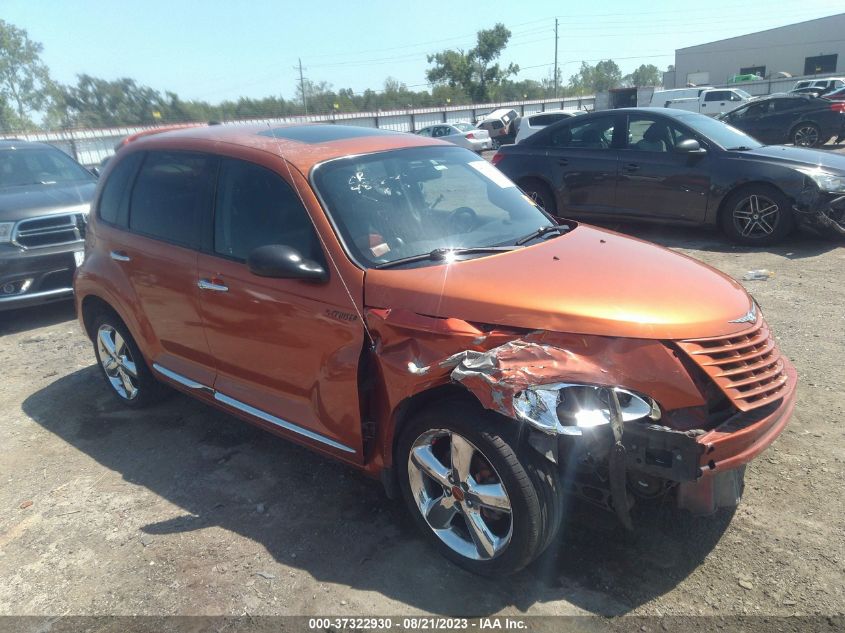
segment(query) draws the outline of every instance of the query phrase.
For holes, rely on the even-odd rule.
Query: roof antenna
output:
[[[288,172],[289,180],[295,191],[313,227],[316,234],[322,245],[323,249],[336,273],[359,319],[372,346],[375,346],[375,340],[366,323],[362,311],[358,306],[334,258],[313,218],[310,213],[294,177],[289,163],[282,153],[282,149],[279,140],[269,122],[266,123],[271,136],[276,142],[279,156],[283,161]]]

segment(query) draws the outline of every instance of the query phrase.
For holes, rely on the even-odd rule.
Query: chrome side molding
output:
[[[187,388],[205,393],[213,396],[215,400],[249,415],[280,427],[286,430],[315,441],[322,443],[338,450],[350,453],[355,453],[355,449],[295,424],[287,421],[228,396],[210,387],[181,375],[154,362],[152,366],[155,371]]]

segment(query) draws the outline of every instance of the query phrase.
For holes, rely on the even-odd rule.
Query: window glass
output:
[[[189,247],[198,247],[201,215],[209,209],[213,158],[206,155],[184,152],[150,152],[144,161],[135,183],[131,197],[129,227],[133,231]]]
[[[90,181],[94,180],[93,175],[78,164],[60,150],[48,147],[39,147],[34,148],[12,149],[0,152],[0,187],[8,187],[28,185],[47,185],[61,182]]]
[[[432,129],[430,128],[423,128],[417,133],[421,136],[430,137],[432,134]]]
[[[705,93],[705,102],[716,101],[720,101],[727,100],[730,93],[724,91],[718,90],[720,91],[712,91]]]
[[[128,191],[138,166],[144,155],[137,151],[123,159],[113,168],[104,184],[98,207],[98,214],[100,218],[109,223],[125,225],[128,196]]]
[[[671,152],[678,143],[693,137],[685,131],[662,118],[639,115],[629,116],[628,139],[628,149],[653,152]]]
[[[522,237],[552,222],[516,186],[487,162],[468,150],[455,147],[421,147],[388,151],[331,161],[318,166],[314,173],[315,183],[347,249],[358,262],[366,267],[437,250],[487,246],[511,246]],[[443,262],[425,260],[417,265],[441,264]]]
[[[776,112],[781,112],[793,110],[800,108],[805,103],[803,99],[799,99],[777,99],[771,101],[772,109]]]
[[[588,121],[580,121],[567,125],[563,125],[553,129],[548,139],[551,146],[558,147],[589,149],[608,149],[612,142],[615,117],[611,116],[593,118]]]
[[[214,249],[216,253],[232,258],[245,261],[252,250],[260,246],[275,244],[282,244],[297,249],[304,258],[322,261],[322,254],[312,223],[297,194],[279,175],[263,167],[243,161],[223,158],[218,183],[214,227]]]

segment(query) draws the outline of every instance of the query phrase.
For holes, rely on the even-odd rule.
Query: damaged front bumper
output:
[[[484,406],[525,423],[529,445],[559,466],[565,487],[571,492],[616,514],[626,527],[632,527],[630,510],[637,498],[657,497],[671,490],[675,491],[678,506],[700,515],[711,514],[721,507],[736,506],[741,498],[745,465],[771,444],[787,424],[795,404],[797,373],[787,359],[781,358],[787,381],[782,397],[768,405],[735,414],[711,429],[676,430],[661,424],[659,407],[644,395],[638,400],[651,402],[657,410],[633,420],[625,418],[626,407],[630,410],[630,404],[619,400],[634,394],[620,387],[591,387],[602,392],[606,422],[582,427],[556,424],[566,398],[553,399],[546,395],[530,398],[530,407],[520,406],[524,391],[537,390],[536,375],[546,375],[564,363],[566,352],[552,347],[519,341],[512,342],[487,352],[470,352],[450,358],[448,364],[456,363],[451,375],[453,381],[461,383],[476,395]],[[559,386],[572,387],[568,384],[552,384],[544,387],[547,395]]]
[[[836,192],[822,191],[814,187],[805,190],[793,207],[795,218],[800,225],[818,234],[837,237],[845,237],[845,192]]]

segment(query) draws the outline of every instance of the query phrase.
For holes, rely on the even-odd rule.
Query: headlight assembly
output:
[[[0,243],[7,243],[11,242],[11,237],[14,226],[14,222],[2,222],[0,225]]]
[[[816,185],[823,191],[837,193],[845,193],[845,176],[837,175],[823,171],[819,168],[797,168],[800,172],[815,182]]]
[[[614,411],[618,404],[618,413],[622,422],[644,419],[657,420],[661,417],[660,408],[654,400],[621,387],[563,383],[557,383],[528,388],[514,395],[513,407],[521,418],[539,430],[552,434],[581,435],[584,429],[609,424],[614,420]]]

